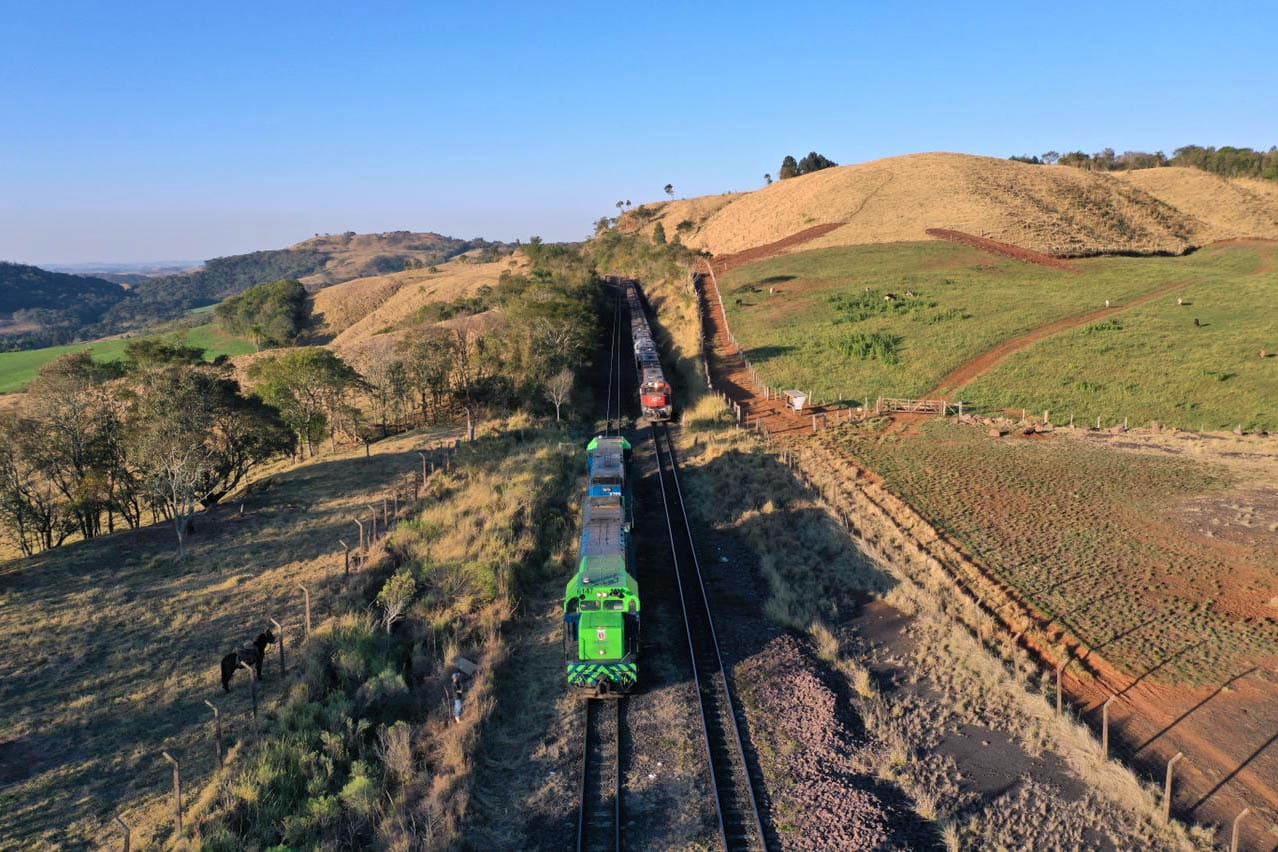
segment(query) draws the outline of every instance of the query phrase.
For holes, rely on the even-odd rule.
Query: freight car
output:
[[[619,696],[632,691],[638,679],[640,601],[633,560],[631,486],[628,467],[631,444],[622,436],[596,436],[587,447],[588,483],[577,572],[566,586],[564,600],[564,650],[568,685],[589,697]]]
[[[668,421],[672,413],[672,396],[670,384],[666,381],[655,341],[646,318],[642,297],[637,281],[629,280],[625,284],[631,324],[631,331],[636,366],[640,382],[639,391],[642,415],[653,421]]]

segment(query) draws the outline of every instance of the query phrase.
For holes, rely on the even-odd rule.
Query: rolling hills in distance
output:
[[[314,290],[343,280],[439,264],[466,252],[498,245],[484,240],[464,240],[431,233],[400,231],[376,234],[319,235],[290,247],[211,259],[198,269],[170,274],[145,276],[107,272],[107,278],[53,272],[22,264],[0,264],[0,350],[28,349],[102,337],[140,329],[155,322],[173,319],[194,308],[210,305],[262,282],[295,277]]]

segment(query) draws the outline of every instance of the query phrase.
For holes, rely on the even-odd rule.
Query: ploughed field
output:
[[[1278,350],[1278,275],[1274,264],[1278,243],[1255,242],[1213,245],[1185,257],[1099,258],[1072,261],[1074,271],[1038,266],[943,242],[912,242],[810,250],[780,256],[734,269],[719,281],[731,326],[764,384],[812,390],[820,401],[937,396],[986,410],[1049,411],[1055,421],[1146,423],[1153,420],[1186,428],[1278,428],[1278,357],[1260,357]]]
[[[1223,466],[1173,454],[1157,455],[1117,450],[1072,437],[992,439],[976,428],[937,421],[923,424],[918,434],[886,433],[870,427],[844,427],[826,436],[879,474],[887,486],[960,543],[976,559],[1085,644],[1130,675],[1192,685],[1206,685],[1243,662],[1278,653],[1278,493],[1266,495],[1264,485]]]

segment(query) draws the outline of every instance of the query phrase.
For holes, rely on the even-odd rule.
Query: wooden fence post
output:
[[[286,670],[284,633],[281,623],[272,618],[270,620],[275,629],[279,648],[279,654],[280,672],[282,678],[285,674]]]
[[[255,668],[242,661],[238,665],[247,670],[250,676],[252,705],[252,713],[255,724],[260,735],[260,727],[258,723],[257,678]]]
[[[304,586],[300,584],[296,587],[303,593],[304,598],[305,628],[305,638],[308,642],[311,637],[311,598],[309,590]]]
[[[390,528],[389,501],[387,496],[383,494],[382,501],[382,516],[384,532],[388,533]]]
[[[1241,820],[1250,812],[1250,807],[1244,807],[1235,818],[1232,825],[1232,834],[1231,839],[1230,852],[1237,852],[1239,843],[1240,825]]]
[[[369,541],[370,547],[377,542],[377,512],[376,507],[370,505],[369,508],[371,512],[370,523],[370,532]]]
[[[344,576],[349,576],[350,570],[350,548],[348,544],[342,540],[339,539],[339,544],[342,546],[344,554]]]
[[[1175,764],[1183,757],[1183,752],[1177,752],[1168,762],[1166,769],[1164,796],[1163,820],[1165,824],[1170,821],[1171,808],[1172,802],[1173,772]]]
[[[1102,746],[1103,754],[1105,759],[1109,759],[1109,720],[1110,706],[1117,696],[1112,695],[1102,704]]]
[[[361,553],[366,553],[365,534],[364,525],[362,521],[358,519],[354,520],[354,522],[357,526],[359,530],[359,548]]]
[[[130,852],[131,844],[131,830],[129,825],[125,822],[121,816],[117,814],[113,820],[120,826],[123,833],[123,841],[122,848],[123,852]]]
[[[205,699],[204,703],[210,708],[213,713],[215,741],[216,755],[219,767],[220,769],[224,764],[222,730],[220,722],[220,710],[209,700]]]
[[[171,756],[166,750],[162,754],[163,758],[172,765],[176,829],[176,836],[181,837],[183,833],[181,791],[181,784],[180,769],[178,761]]]
[[[1055,669],[1056,710],[1056,715],[1061,716],[1063,709],[1062,673],[1064,669],[1070,661],[1068,657],[1065,660],[1057,665]]]

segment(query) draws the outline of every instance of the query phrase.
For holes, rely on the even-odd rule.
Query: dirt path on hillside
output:
[[[818,225],[803,230],[777,241],[735,253],[715,257],[712,261],[716,275],[721,275],[731,270],[747,264],[770,258],[798,245],[818,238],[846,224],[845,221]]]
[[[1178,281],[1161,286],[1138,296],[1123,304],[1058,319],[1022,335],[1005,340],[958,367],[947,375],[924,396],[931,399],[947,398],[975,380],[1001,364],[1011,355],[1047,337],[1101,320],[1187,287],[1190,282]]]
[[[991,253],[1035,264],[1067,271],[1080,272],[1078,267],[1066,260],[1011,244],[950,229],[930,228],[924,231],[929,236],[961,244]]]

